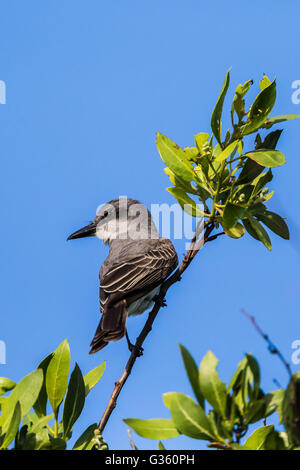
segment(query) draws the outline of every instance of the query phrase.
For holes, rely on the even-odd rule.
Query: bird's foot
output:
[[[137,357],[141,357],[143,354],[144,348],[140,346],[132,343],[131,342],[128,335],[127,330],[126,333],[126,338],[128,346],[129,351],[132,353],[134,351],[136,351],[136,355]]]
[[[159,295],[156,295],[153,299],[155,303],[156,303],[161,307],[167,307],[166,299],[161,299]]]
[[[131,342],[130,344],[128,344],[129,351],[131,352],[135,351],[137,357],[141,357],[143,354],[144,348],[140,346],[132,344]]]

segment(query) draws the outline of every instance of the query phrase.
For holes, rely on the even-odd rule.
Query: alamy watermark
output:
[[[292,103],[297,105],[300,104],[300,80],[294,80],[292,83],[291,88],[295,90],[292,94],[291,98],[292,102]]]
[[[6,83],[2,80],[0,80],[0,104],[6,104]]]
[[[299,364],[300,364],[300,339],[296,340],[294,340],[291,345],[291,347],[294,351],[292,354],[291,358],[291,362],[296,365]]]
[[[4,341],[2,340],[0,340],[0,365],[2,364],[6,364],[6,345]]]
[[[198,236],[203,235],[204,220],[202,214],[204,215],[204,209],[202,204],[185,204],[182,206],[177,203],[170,205],[165,203],[161,204],[152,203],[149,212],[145,205],[124,196],[119,196],[118,199],[102,205],[97,208],[96,217],[93,223],[96,228],[96,235],[106,243],[114,239],[127,239],[136,240],[148,238],[152,239],[156,239],[161,236],[169,239],[186,240],[185,248],[188,249],[196,230]]]

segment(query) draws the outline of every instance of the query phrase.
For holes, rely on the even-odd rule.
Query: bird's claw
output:
[[[141,346],[136,345],[132,344],[131,344],[128,346],[130,351],[131,352],[135,351],[137,357],[141,357],[143,354],[144,348]]]
[[[155,302],[156,303],[161,307],[167,307],[167,304],[165,299],[161,299],[159,296],[159,295],[155,296],[153,299]]]
[[[130,340],[127,331],[127,329],[125,334],[128,346],[128,348],[131,353],[135,351],[136,357],[139,357],[143,355],[143,353],[144,349],[140,346],[136,344],[133,344]]]

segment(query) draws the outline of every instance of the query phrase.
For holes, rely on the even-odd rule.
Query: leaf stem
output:
[[[219,193],[222,181],[223,173],[226,166],[226,160],[224,160],[221,164],[220,171],[220,175],[218,181],[217,187],[213,200],[212,208],[210,216],[213,218],[217,209],[217,205],[219,196]]]
[[[54,434],[53,432],[54,438],[56,438],[58,437],[58,420],[56,414],[54,417]]]
[[[54,431],[53,430],[47,422],[46,425],[46,426],[51,434],[54,436]]]

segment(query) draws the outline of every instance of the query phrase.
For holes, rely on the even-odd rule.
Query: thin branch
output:
[[[133,450],[137,450],[137,449],[132,439],[131,430],[129,429],[127,429],[127,431],[129,439],[130,445],[132,449]]]
[[[204,236],[198,240],[199,236],[199,228],[203,222],[200,221],[197,227],[189,249],[178,269],[162,284],[159,294],[156,298],[155,303],[141,332],[136,341],[135,347],[133,349],[123,372],[119,380],[115,384],[114,388],[108,403],[99,424],[98,428],[101,435],[113,411],[116,406],[118,397],[129,376],[141,349],[143,343],[150,332],[154,321],[161,307],[162,307],[165,296],[168,290],[172,285],[181,280],[181,276],[190,264],[198,252],[208,240],[210,235],[214,228],[214,224],[210,221],[204,222]]]
[[[250,321],[253,325],[256,330],[265,341],[267,342],[268,346],[268,350],[269,350],[271,354],[276,354],[284,365],[288,373],[290,378],[292,377],[292,373],[290,365],[286,360],[283,355],[280,351],[269,338],[267,334],[264,333],[257,323],[254,317],[249,314],[245,309],[241,309],[241,311]]]
[[[214,235],[209,237],[207,240],[207,242],[208,242],[212,241],[216,239],[220,236],[225,234],[224,230],[223,232],[220,232]]]
[[[292,373],[291,366],[286,360],[283,355],[280,351],[269,338],[267,334],[265,334],[255,320],[255,318],[248,313],[245,309],[241,309],[242,313],[250,320],[254,327],[260,335],[268,344],[268,349],[272,354],[276,354],[284,365],[287,371],[290,378],[290,382],[293,389],[293,398],[291,401],[294,411],[294,415],[295,421],[293,424],[298,434],[298,439],[300,443],[300,417],[297,405],[297,383],[295,377]]]
[[[207,446],[210,448],[215,448],[225,450],[232,450],[232,447],[230,445],[221,443],[217,441],[215,442],[210,442]]]

